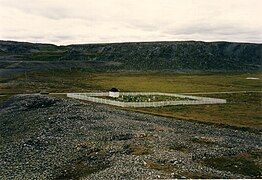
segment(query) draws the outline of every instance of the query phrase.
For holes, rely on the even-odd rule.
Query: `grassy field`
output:
[[[76,71],[51,71],[47,73],[27,73],[17,76],[6,78],[0,78],[0,94],[34,93],[42,91],[55,92],[75,92],[106,91],[114,87],[118,88],[121,91],[160,92],[179,93],[213,92],[230,91],[261,91],[262,83],[261,81],[262,73],[228,74],[197,74],[145,73],[92,73]],[[153,108],[148,108],[130,109],[132,110],[164,116],[172,117],[180,119],[228,125],[233,126],[261,129],[262,125],[262,94],[257,92],[251,93],[222,94],[202,95],[205,96],[225,99],[229,100],[227,104],[215,105],[183,106],[173,106]],[[248,80],[247,77],[255,77],[260,80]],[[7,97],[1,97],[0,103],[4,101]]]
[[[144,91],[148,92],[152,91],[165,92],[179,93],[194,92],[201,92],[224,91],[232,91],[261,90],[261,80],[247,80],[246,77],[257,77],[261,79],[262,74],[257,73],[253,74],[119,74],[94,74],[91,79],[102,89],[109,89],[112,87],[116,87],[123,91]]]
[[[262,129],[262,93],[235,93],[233,94],[220,94],[204,95],[204,96],[220,98],[228,100],[226,104],[202,105],[197,105],[175,106],[169,106],[154,108],[140,108],[138,111],[159,115],[178,118],[178,119],[196,121],[226,125],[240,127],[252,128],[257,129]]]
[[[21,75],[7,78],[0,78],[0,93],[28,93],[40,91],[44,89],[50,92],[75,92],[98,91],[106,91],[116,86],[121,91],[142,91],[146,92],[150,91],[167,92],[177,93],[196,92],[230,91],[243,91],[256,90],[260,91],[262,86],[261,83],[262,73],[244,74],[174,74],[166,73],[167,74],[152,73],[92,73],[76,71],[49,71],[51,72],[39,73],[25,73]],[[256,77],[261,79],[259,80],[247,80],[246,77]]]

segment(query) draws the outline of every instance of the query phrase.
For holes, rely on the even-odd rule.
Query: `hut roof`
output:
[[[109,91],[112,92],[118,92],[120,91],[116,88],[113,88]]]

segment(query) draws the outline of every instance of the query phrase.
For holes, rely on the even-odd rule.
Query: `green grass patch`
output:
[[[197,172],[185,172],[181,173],[181,175],[178,175],[177,178],[180,179],[184,179],[181,177],[185,177],[189,179],[189,178],[192,179],[221,179],[221,177],[210,174]]]
[[[36,52],[26,55],[25,55],[22,57],[23,59],[29,61],[27,60],[34,61],[57,61],[61,59],[61,55],[62,56],[66,54],[66,51],[43,51],[41,52]]]
[[[10,95],[0,95],[0,107],[12,96]]]
[[[144,145],[132,144],[127,144],[129,145],[125,145],[123,149],[124,149],[124,151],[128,154],[130,154],[138,156],[143,155],[147,155],[152,153],[149,147],[148,147]]]
[[[227,100],[227,104],[201,105],[173,106],[169,106],[154,108],[140,108],[141,112],[156,114],[164,116],[172,117],[180,119],[204,122],[209,123],[215,123],[221,125],[226,125],[240,127],[245,127],[258,129],[262,129],[262,108],[261,110],[262,103],[261,98],[262,100],[262,93],[236,93],[234,94],[225,94],[203,95],[204,96],[213,97],[225,99]]]
[[[186,145],[182,144],[172,143],[167,147],[171,150],[173,150],[180,151],[186,153],[190,150],[189,149]]]
[[[168,163],[163,162],[165,163],[163,163],[155,161],[149,160],[147,160],[145,164],[145,167],[149,169],[152,169],[165,172],[166,173],[171,173],[173,172],[175,167],[172,164]]]
[[[191,100],[188,98],[183,98],[171,96],[155,95],[138,95],[134,96],[122,95],[117,98],[109,97],[101,97],[101,98],[113,100],[123,102],[151,102],[168,101],[174,101]]]
[[[108,153],[104,150],[102,149],[92,148],[88,148],[90,144],[81,144],[82,149],[83,148],[87,148],[87,153],[82,156],[70,162],[70,165],[64,166],[66,167],[61,168],[60,173],[59,171],[54,179],[60,180],[69,179],[79,179],[84,178],[89,175],[93,173],[95,173],[105,169],[108,168],[110,163],[107,159],[109,157]]]
[[[230,171],[230,172],[238,174],[238,173],[249,176],[257,178],[260,178],[262,174],[262,164],[257,161],[258,158],[262,159],[261,158],[261,152],[254,152],[249,154],[247,153],[240,154],[232,157],[221,157],[208,159],[204,161],[205,164],[219,170],[224,171]]]
[[[204,144],[211,145],[216,143],[213,139],[206,137],[200,137],[196,136],[191,139],[191,140],[193,143]]]

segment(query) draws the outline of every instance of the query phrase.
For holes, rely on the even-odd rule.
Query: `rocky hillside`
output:
[[[261,138],[260,134],[196,123],[130,112],[103,105],[82,102],[37,95],[17,95],[8,100],[0,109],[0,179],[137,179],[194,178],[261,178]]]
[[[234,71],[260,71],[262,59],[262,44],[241,43],[219,42],[180,41],[174,42],[158,42],[136,43],[91,44],[81,45],[58,46],[47,44],[39,44],[25,43],[6,41],[0,41],[0,69],[17,68],[38,69],[48,66],[44,69],[59,67],[60,68],[78,68],[97,71],[116,71],[120,70],[139,71],[143,71],[147,70],[154,71],[182,71],[186,72],[195,71],[219,71],[223,72]],[[20,65],[14,64],[14,61]]]

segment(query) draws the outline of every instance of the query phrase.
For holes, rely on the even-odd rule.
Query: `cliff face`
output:
[[[134,43],[93,44],[80,45],[58,46],[47,44],[40,44],[24,43],[5,41],[0,41],[0,60],[3,61],[11,60],[32,61],[44,61],[49,62],[60,61],[71,61],[71,63],[82,61],[86,63],[82,68],[104,71],[126,70],[141,71],[147,70],[162,71],[219,71],[223,72],[232,71],[257,71],[261,70],[262,54],[262,44],[241,43],[219,42],[198,42],[194,41],[160,42]],[[75,66],[77,68],[81,67]]]

